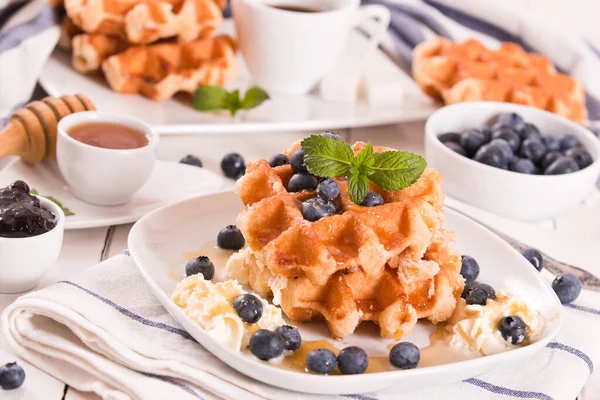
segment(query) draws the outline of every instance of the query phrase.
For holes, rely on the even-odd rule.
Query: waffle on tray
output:
[[[352,333],[361,321],[372,321],[379,324],[381,336],[398,339],[411,331],[419,318],[426,318],[435,323],[446,320],[452,313],[464,285],[460,272],[460,254],[449,244],[453,239],[453,233],[443,229],[441,178],[435,170],[427,169],[415,184],[401,191],[384,192],[373,184],[371,189],[382,195],[387,204],[372,208],[359,206],[350,201],[345,181],[337,179],[340,188],[342,213],[311,222],[303,218],[297,202],[315,195],[307,192],[289,193],[285,188],[293,172],[289,165],[271,168],[265,159],[249,163],[246,174],[238,181],[236,191],[246,208],[237,218],[237,223],[245,238],[248,246],[232,257],[228,265],[233,277],[244,280],[261,296],[274,295],[274,303],[279,303],[284,313],[293,321],[325,320],[333,337],[343,337]],[[357,154],[365,143],[357,142],[353,148]],[[389,150],[381,147],[374,151]]]
[[[496,50],[488,49],[477,39],[470,39],[461,43],[454,43],[442,37],[435,37],[417,46],[414,51],[413,64],[413,76],[424,92],[430,96],[442,100],[447,104],[469,101],[504,101],[537,107],[563,116],[578,122],[584,121],[588,117],[585,105],[585,94],[582,86],[571,77],[558,73],[548,59],[538,54],[527,53],[517,44],[505,42]]]

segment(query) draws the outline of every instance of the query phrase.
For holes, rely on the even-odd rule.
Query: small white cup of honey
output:
[[[89,111],[69,115],[59,121],[57,139],[57,160],[59,169],[74,196],[88,203],[104,206],[113,206],[128,203],[132,197],[148,180],[153,170],[155,162],[155,153],[159,140],[158,134],[148,125],[136,119],[115,113]]]

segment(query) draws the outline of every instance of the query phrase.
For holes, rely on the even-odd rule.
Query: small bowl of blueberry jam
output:
[[[19,293],[33,288],[38,285],[41,279],[58,258],[62,245],[65,216],[60,207],[46,198],[30,194],[30,187],[24,181],[16,181],[7,187],[0,189],[0,293]]]
[[[552,217],[580,203],[593,191],[600,172],[600,140],[584,127],[563,117],[535,108],[515,104],[492,102],[467,102],[444,107],[429,117],[426,126],[425,151],[429,166],[437,169],[443,177],[445,194],[491,212],[518,220],[532,221]]]

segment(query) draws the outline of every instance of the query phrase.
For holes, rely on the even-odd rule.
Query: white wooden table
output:
[[[247,160],[259,157],[265,157],[283,150],[294,141],[304,137],[307,133],[281,133],[256,136],[242,135],[163,136],[159,150],[159,159],[177,161],[186,154],[190,153],[200,156],[205,167],[214,171],[221,171],[219,166],[222,156],[230,152],[239,152]],[[127,238],[131,225],[124,225],[83,230],[66,231],[61,255],[56,264],[43,279],[40,287],[44,287],[78,272],[122,251],[126,246]],[[348,141],[362,140],[423,154],[423,122],[348,130],[338,132]],[[97,399],[97,396],[76,391],[23,361],[18,360],[20,364],[25,366],[27,377],[25,384],[28,388],[25,397],[18,397],[19,400],[39,399],[54,400]],[[596,230],[588,232],[600,240],[600,214],[593,216],[585,215],[580,211],[575,211],[545,224],[555,229],[578,230],[588,227]],[[0,365],[18,358],[13,354],[4,339],[0,337]],[[0,312],[16,299],[17,295],[0,295]],[[600,378],[592,379],[586,389],[591,393],[600,393]],[[0,393],[0,398],[15,399],[10,392]],[[584,394],[581,398],[595,398]],[[233,186],[233,181],[229,181],[228,185]]]

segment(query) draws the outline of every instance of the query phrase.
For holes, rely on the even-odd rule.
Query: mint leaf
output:
[[[219,110],[225,108],[225,100],[229,93],[221,87],[217,86],[199,86],[195,92],[192,101],[192,105],[196,110],[203,111],[208,111]]]
[[[230,111],[231,116],[235,116],[238,110],[242,108],[240,99],[239,90],[234,90],[233,92],[227,93],[223,102],[224,106],[223,108],[224,108]]]
[[[410,152],[396,151],[388,151],[374,154],[374,163],[372,167],[373,173],[368,177],[382,189],[388,191],[404,189],[417,181],[423,172],[426,166],[426,161],[421,157]]]
[[[352,165],[358,167],[362,166],[371,167],[373,166],[375,161],[373,147],[370,141],[367,144],[359,153],[354,159]]]
[[[64,206],[63,205],[62,203],[52,196],[46,196],[40,195],[38,191],[34,188],[30,188],[30,194],[35,195],[37,195],[45,198],[55,203],[56,205],[62,209],[66,217],[69,216],[76,215],[71,210]]]
[[[334,177],[344,175],[352,165],[354,159],[354,155],[351,147],[344,142],[324,136],[317,135],[313,135],[301,141],[301,146],[305,153],[305,164],[309,172],[314,175],[321,177]]]
[[[369,181],[366,175],[361,174],[359,170],[353,167],[349,172],[347,179],[348,186],[348,190],[350,195],[351,200],[356,204],[360,205],[366,196],[370,188]]]
[[[258,106],[270,98],[268,94],[263,90],[257,87],[252,87],[246,91],[244,98],[241,103],[242,109],[250,109]]]

